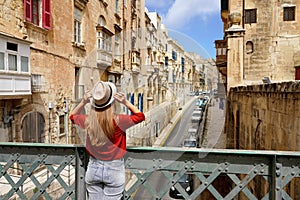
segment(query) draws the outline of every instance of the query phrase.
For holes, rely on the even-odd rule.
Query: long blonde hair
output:
[[[112,105],[110,105],[110,106],[104,109],[96,109],[92,107],[90,111],[90,113],[87,119],[87,125],[86,123],[87,131],[88,135],[92,145],[97,146],[102,146],[113,138],[115,130],[114,125],[114,110]]]

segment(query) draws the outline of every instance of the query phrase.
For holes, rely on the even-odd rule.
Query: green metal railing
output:
[[[290,152],[214,149],[191,149],[173,148],[129,147],[126,157],[127,184],[124,193],[124,199],[171,199],[169,195],[170,189],[175,190],[185,199],[287,199],[300,199],[300,152]],[[73,145],[58,145],[30,143],[0,143],[0,199],[74,199],[83,200],[87,198],[84,184],[84,176],[88,158],[84,147]],[[188,191],[178,182],[184,174],[188,174],[193,180]]]
[[[34,143],[0,143],[0,199],[39,199],[40,197],[44,197],[44,199],[59,199],[63,200],[68,199],[85,199],[84,178],[86,164],[88,159],[84,146],[64,145],[57,145]]]

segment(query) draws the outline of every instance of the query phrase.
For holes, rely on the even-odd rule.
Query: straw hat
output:
[[[116,86],[111,82],[106,82],[100,81],[96,83],[92,91],[92,97],[90,101],[92,106],[99,109],[104,108],[111,104],[114,100],[114,98],[113,97],[116,92]]]

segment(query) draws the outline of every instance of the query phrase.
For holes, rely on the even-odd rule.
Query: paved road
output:
[[[186,109],[187,110],[182,111],[182,116],[179,120],[175,126],[167,139],[164,144],[164,146],[169,147],[181,147],[182,145],[183,140],[188,137],[188,129],[192,126],[191,123],[191,115],[193,111],[195,106],[195,102],[191,103]]]

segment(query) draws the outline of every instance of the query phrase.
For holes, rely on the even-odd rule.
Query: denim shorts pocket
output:
[[[125,180],[125,170],[124,161],[120,160],[113,160],[115,161],[111,161],[107,167],[106,185],[108,186],[104,191],[104,193],[108,196],[112,196],[122,194],[123,190],[124,190]]]
[[[102,180],[101,174],[102,176],[101,169],[101,165],[98,165],[94,162],[89,162],[87,172],[86,170],[85,181],[88,184],[96,183],[97,182],[101,182]]]

